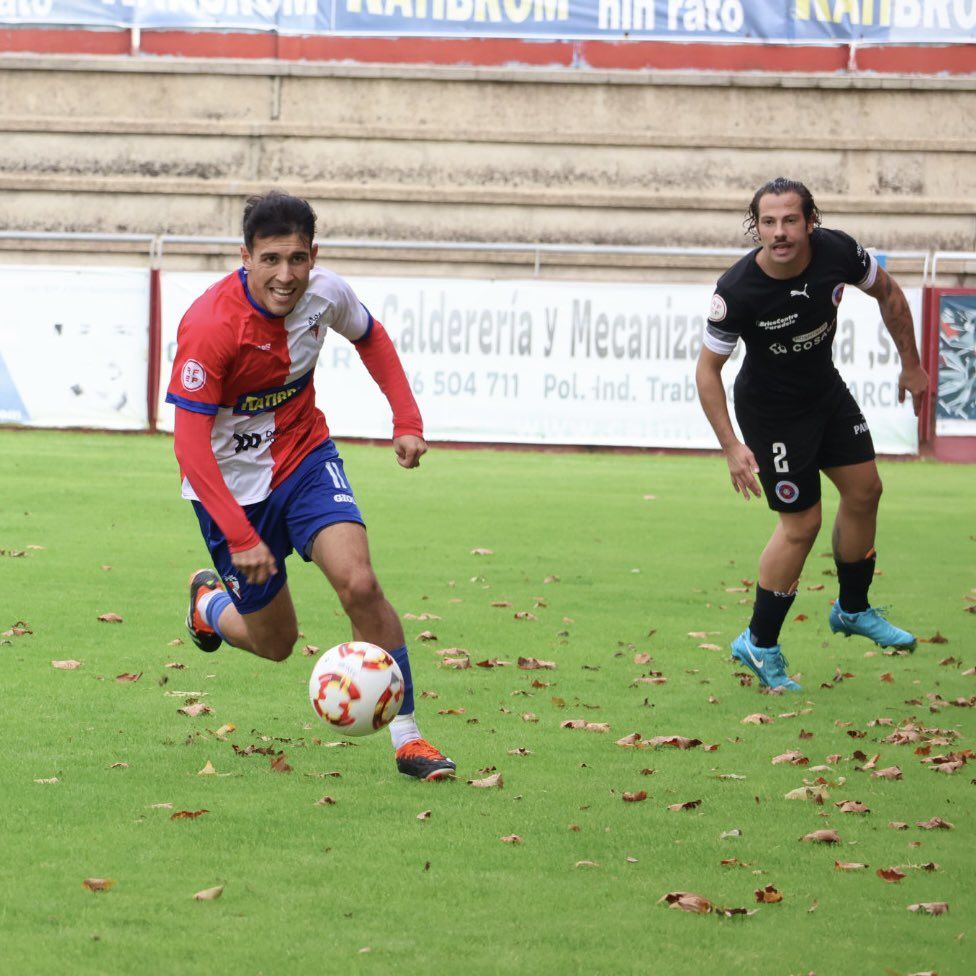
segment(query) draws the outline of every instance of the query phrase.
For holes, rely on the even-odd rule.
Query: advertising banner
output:
[[[350,277],[352,287],[393,338],[422,411],[428,437],[433,441],[626,446],[711,449],[718,446],[698,402],[694,376],[712,290],[710,285],[689,285]],[[916,453],[917,423],[909,404],[898,404],[897,381],[900,363],[873,299],[849,287],[841,305],[834,351],[838,367],[861,405],[880,453]],[[314,378],[318,400],[336,436],[383,438],[391,436],[390,409],[349,343],[334,334],[328,338]],[[163,320],[159,428],[172,430],[172,409],[162,403],[172,366],[177,324],[191,301],[220,276],[203,273],[166,273],[162,279]],[[729,392],[742,357],[741,343],[722,374]],[[921,290],[909,289],[906,293],[920,327]]]
[[[44,427],[88,427],[100,429],[139,430],[148,429],[147,393],[149,316],[149,270],[128,269],[2,266],[0,270],[0,302],[4,311],[0,319],[0,423]]]
[[[836,43],[867,41],[875,43],[952,43],[976,41],[976,0],[0,0],[0,24],[41,26],[74,25],[208,30],[237,29],[295,34],[544,38],[553,39],[644,39],[690,41]]]
[[[976,436],[976,294],[941,294],[939,298],[938,337],[938,370],[935,415],[935,436]]]

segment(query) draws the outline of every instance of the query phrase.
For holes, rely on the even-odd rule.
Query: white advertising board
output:
[[[718,446],[698,402],[694,376],[712,290],[711,285],[624,284],[490,280],[349,277],[357,294],[392,336],[421,407],[428,439],[473,442],[701,448]],[[898,360],[873,300],[849,287],[841,307],[834,350],[838,366],[864,410],[879,453],[914,453],[917,449],[917,426],[910,406],[897,404]],[[337,336],[329,336],[315,378],[318,401],[335,436],[384,438],[391,434],[390,410],[350,344]],[[171,370],[178,322],[191,301],[221,275],[202,273],[171,273],[162,278],[163,321],[159,427],[172,430],[172,409],[162,403]],[[741,344],[722,374],[730,390],[742,356]],[[921,291],[907,292],[919,327]]]
[[[44,427],[88,427],[102,429],[143,430],[148,428],[147,398],[149,317],[149,271],[143,269],[0,266],[0,423]]]

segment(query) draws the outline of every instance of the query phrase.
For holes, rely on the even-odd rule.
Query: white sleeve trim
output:
[[[731,355],[735,349],[738,340],[738,336],[729,341],[720,338],[713,333],[710,329],[706,327],[703,337],[703,344],[711,351],[719,355]]]
[[[868,252],[870,260],[870,266],[867,273],[863,279],[855,285],[860,289],[866,291],[872,287],[875,282],[879,265],[874,255]]]

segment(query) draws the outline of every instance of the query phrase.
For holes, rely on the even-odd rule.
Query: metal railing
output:
[[[545,255],[568,254],[641,257],[739,257],[748,252],[749,248],[681,246],[621,245],[578,243],[536,243],[524,241],[491,242],[425,240],[379,240],[340,238],[329,238],[317,241],[320,248],[330,250],[459,252],[477,254],[525,254],[532,258],[534,275],[539,275]],[[240,239],[235,237],[193,235],[36,231],[0,230],[0,241],[66,242],[144,245],[152,268],[160,266],[167,248],[172,245],[190,245],[233,248],[240,244]],[[879,252],[889,259],[916,261],[921,262],[923,285],[935,285],[939,261],[976,262],[976,252],[953,251],[894,250]]]

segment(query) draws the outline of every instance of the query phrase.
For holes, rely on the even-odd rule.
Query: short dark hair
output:
[[[750,203],[744,223],[746,230],[758,244],[759,239],[757,231],[757,227],[759,216],[759,204],[762,197],[768,194],[779,195],[790,193],[797,193],[801,200],[804,217],[807,222],[812,220],[815,226],[820,226],[822,217],[810,191],[802,182],[784,177],[776,177],[763,185],[756,191]]]
[[[245,203],[242,225],[244,243],[248,251],[252,250],[255,238],[282,236],[298,234],[306,238],[311,247],[315,235],[316,215],[309,203],[305,200],[279,191],[271,191],[264,194],[249,197]]]

